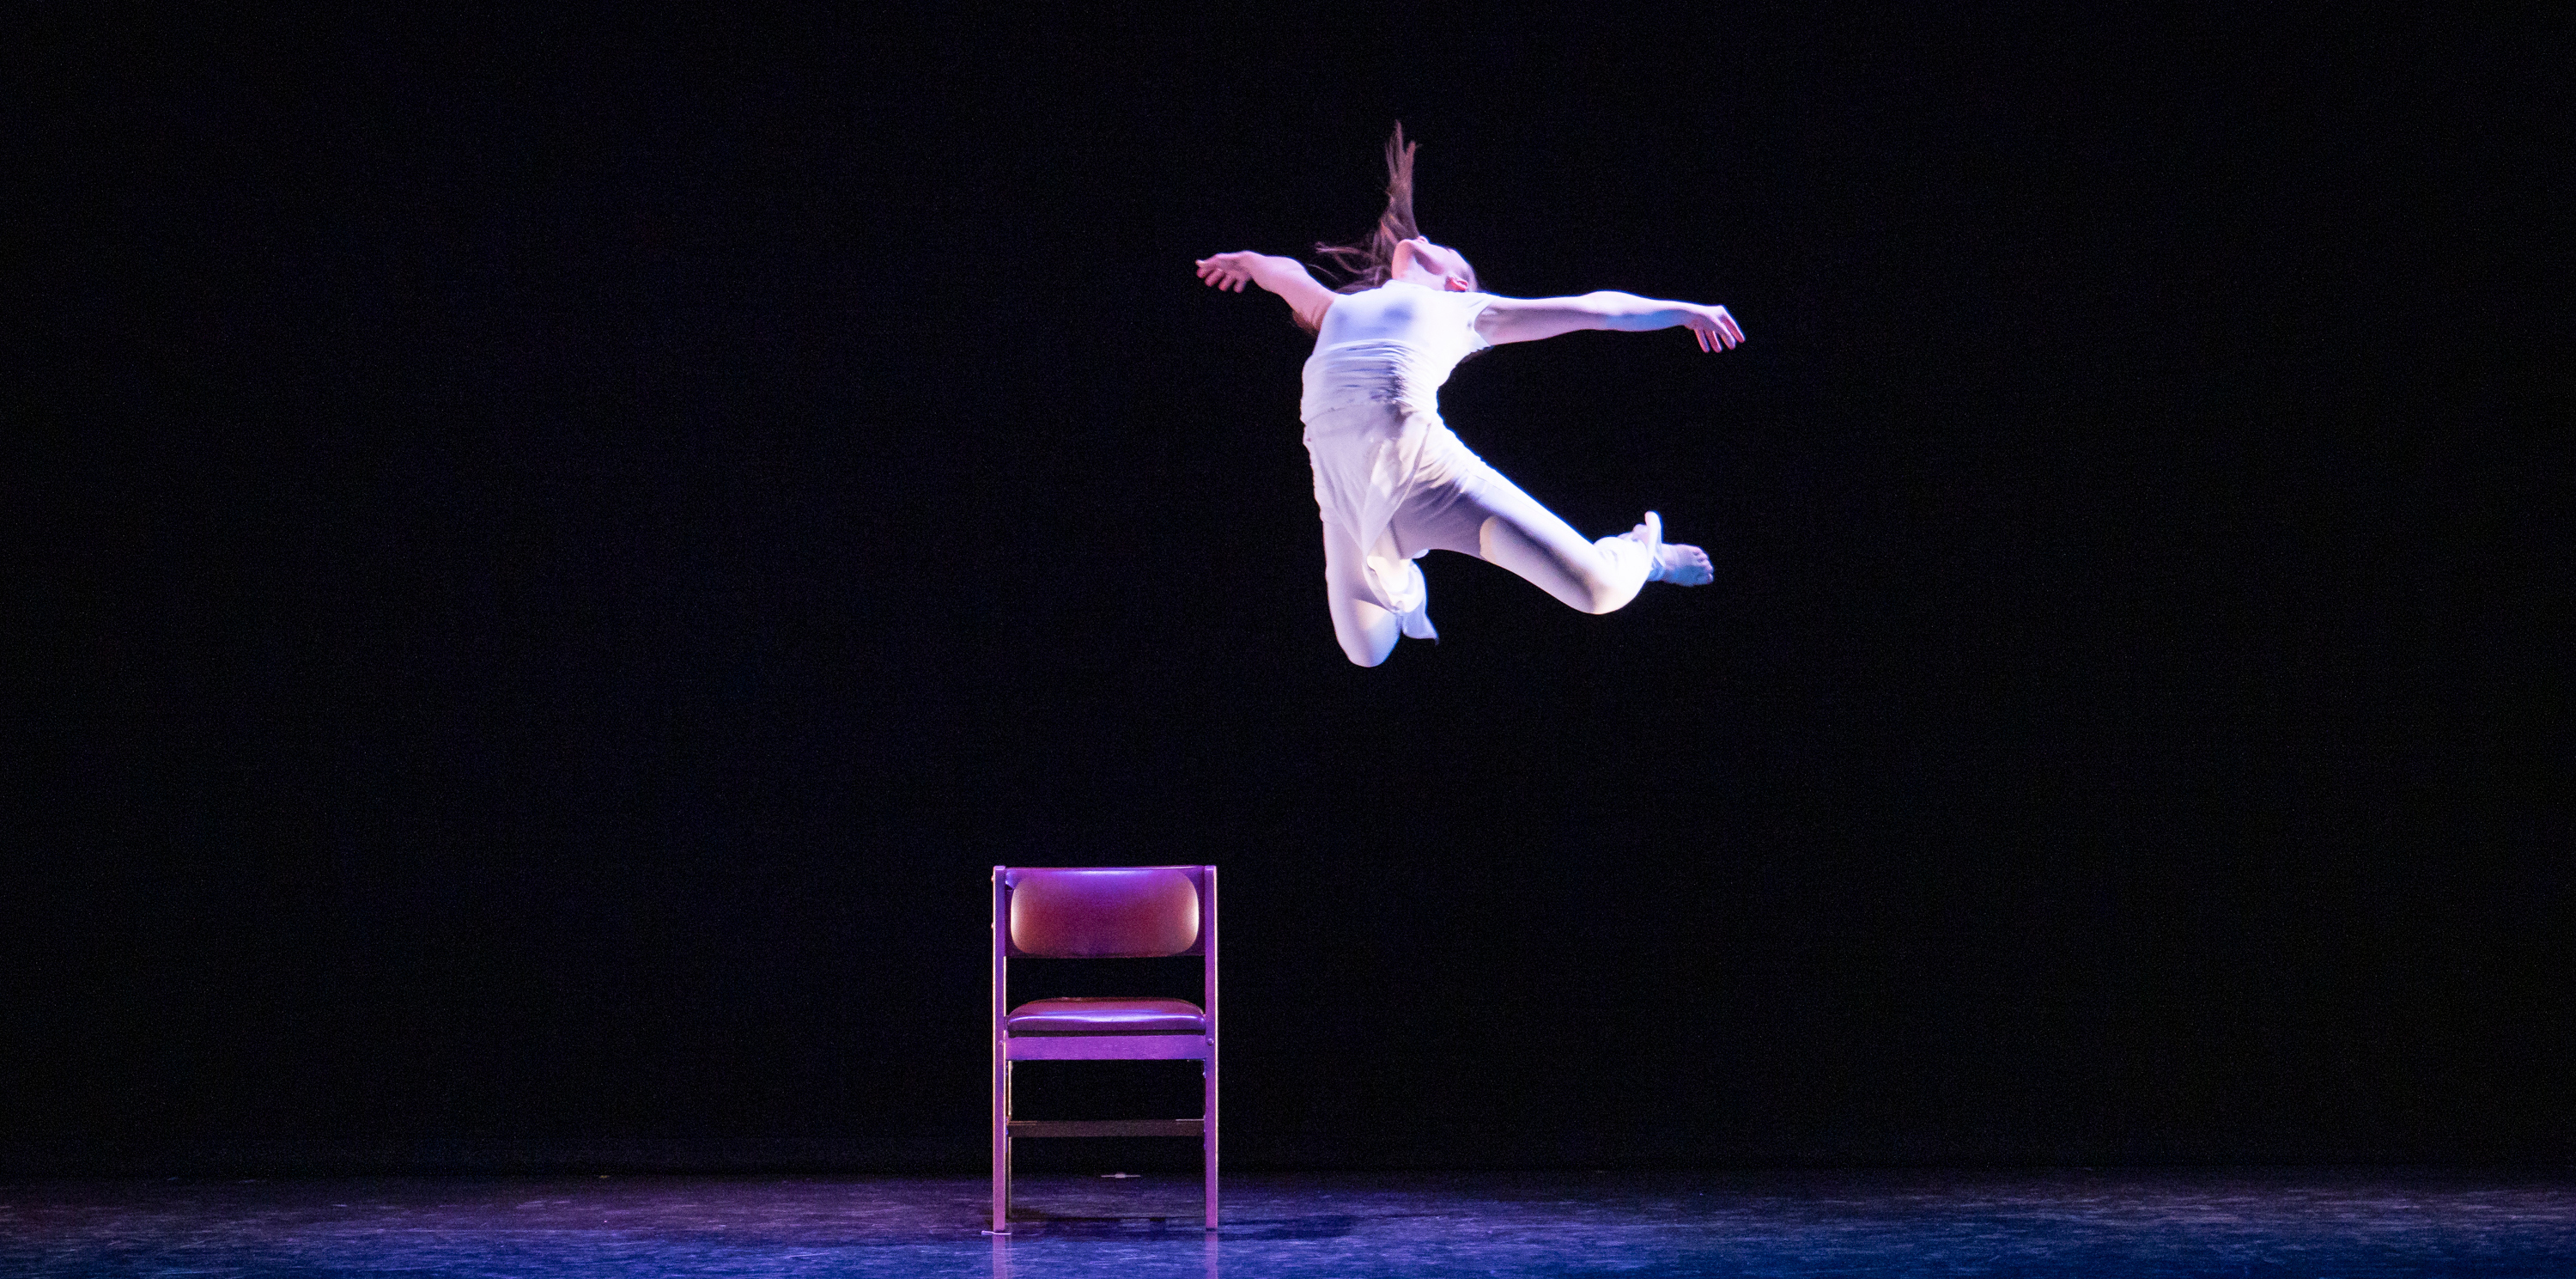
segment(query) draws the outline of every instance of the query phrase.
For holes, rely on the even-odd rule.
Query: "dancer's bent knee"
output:
[[[1394,614],[1379,606],[1367,588],[1361,557],[1346,539],[1328,525],[1323,536],[1326,555],[1325,578],[1329,611],[1336,638],[1346,657],[1355,665],[1372,668],[1386,661],[1401,635],[1400,621]]]
[[[1400,628],[1392,614],[1365,604],[1345,603],[1335,607],[1333,620],[1337,639],[1347,659],[1355,665],[1366,668],[1378,666],[1387,660],[1400,637]],[[1364,611],[1374,611],[1379,615],[1374,624],[1364,619]]]

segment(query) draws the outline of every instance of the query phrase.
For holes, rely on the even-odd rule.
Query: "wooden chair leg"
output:
[[[1011,1064],[1008,1060],[997,1060],[994,1069],[992,1101],[992,1232],[998,1235],[1008,1233],[1011,1201],[1011,1138],[1009,1133]]]
[[[1202,1138],[1205,1203],[1205,1229],[1213,1231],[1219,1227],[1219,1161],[1218,1084],[1217,1061],[1212,1057],[1203,1062],[1204,1099]]]

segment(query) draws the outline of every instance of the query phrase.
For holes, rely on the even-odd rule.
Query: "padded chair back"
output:
[[[1202,934],[1200,889],[1196,867],[1145,867],[1137,868],[1011,868],[1005,873],[1009,896],[1008,952],[1015,956],[1079,958],[1158,957],[1197,953]]]

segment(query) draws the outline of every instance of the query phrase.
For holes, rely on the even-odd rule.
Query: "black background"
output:
[[[852,1166],[974,1167],[983,1147],[986,870],[994,864],[1219,863],[1226,890],[1229,1156],[1240,1166],[2560,1158],[2573,1141],[2567,693],[2563,296],[2568,18],[2546,6],[2469,25],[2422,7],[2394,25],[2260,13],[2096,17],[1939,6],[1684,8],[1621,17],[1400,19],[1270,6],[1259,34],[1219,19],[687,20],[559,16],[205,21],[40,4],[13,38],[12,292],[36,331],[10,374],[10,842],[0,1047],[11,1139],[43,1160],[222,1141],[829,1138]],[[1359,671],[1333,645],[1295,400],[1306,343],[1274,300],[1200,288],[1192,258],[1360,235],[1378,211],[1378,143],[1398,118],[1421,140],[1421,221],[1515,296],[1609,288],[1729,304],[1751,341],[1712,358],[1678,334],[1581,334],[1477,357],[1443,395],[1466,441],[1587,533],[1623,530],[1650,505],[1719,563],[1718,584],[1586,618],[1488,565],[1426,560],[1442,640]]]

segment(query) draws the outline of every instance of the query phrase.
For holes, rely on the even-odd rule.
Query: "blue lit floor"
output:
[[[973,1178],[582,1177],[30,1182],[0,1183],[0,1274],[27,1276],[406,1274],[428,1276],[1204,1276],[1686,1275],[2483,1276],[2576,1276],[2576,1171],[2297,1170],[1244,1176],[1229,1180],[1225,1228],[1212,1239],[1197,1228],[1194,1184],[1179,1178],[1024,1177],[1015,1236],[1000,1242],[982,1235],[986,1183]]]

